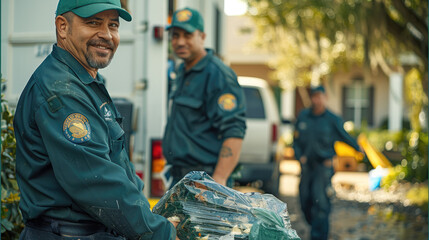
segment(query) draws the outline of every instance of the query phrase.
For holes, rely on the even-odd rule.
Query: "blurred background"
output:
[[[207,36],[206,46],[214,49],[218,56],[240,76],[259,78],[265,81],[274,99],[273,103],[261,103],[268,117],[268,109],[275,109],[278,118],[270,123],[270,144],[269,162],[278,185],[273,193],[288,204],[292,225],[303,239],[307,238],[309,229],[300,213],[297,197],[300,169],[291,147],[293,143],[293,124],[298,113],[310,105],[309,86],[324,84],[328,97],[328,107],[345,120],[344,127],[359,143],[365,151],[365,156],[355,152],[343,143],[336,144],[337,157],[334,163],[336,171],[333,182],[336,192],[331,220],[331,239],[427,239],[428,235],[428,30],[428,2],[419,0],[205,0],[121,0],[122,4],[133,16],[133,22],[120,22],[121,43],[110,66],[100,71],[106,78],[108,90],[127,121],[125,125],[130,156],[139,175],[146,183],[144,194],[155,201],[164,193],[169,181],[168,168],[160,150],[163,133],[167,117],[168,94],[174,86],[175,68],[180,62],[172,53],[165,28],[170,22],[173,11],[187,6],[197,9],[204,17]],[[13,109],[23,88],[33,72],[50,52],[55,41],[54,20],[57,0],[34,1],[22,0],[1,0],[2,143],[2,237],[14,240],[23,225],[18,208],[19,190],[14,177],[14,160]],[[237,189],[244,191],[265,191],[268,184],[259,178],[241,182]],[[257,135],[244,140],[262,144]]]

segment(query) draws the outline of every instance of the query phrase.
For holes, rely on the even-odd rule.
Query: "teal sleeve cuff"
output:
[[[236,128],[232,128],[222,134],[222,138],[224,139],[231,138],[239,138],[243,139],[245,135],[245,131],[244,129]]]
[[[177,235],[177,233],[176,229],[175,229],[173,224],[170,223],[171,227],[171,234],[170,238],[171,240],[175,240]]]
[[[177,232],[173,224],[165,218],[158,215],[159,218],[156,220],[155,225],[158,225],[156,231],[150,234],[144,234],[138,239],[141,240],[151,240],[156,239],[175,240]]]

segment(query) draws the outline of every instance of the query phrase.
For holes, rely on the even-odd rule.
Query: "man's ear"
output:
[[[206,36],[206,33],[204,32],[200,32],[202,40],[205,40]]]
[[[59,38],[64,39],[66,38],[66,35],[69,30],[70,25],[67,20],[64,16],[58,15],[55,20],[56,30],[57,33]]]

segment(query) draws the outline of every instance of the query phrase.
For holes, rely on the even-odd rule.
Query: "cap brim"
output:
[[[317,91],[313,91],[309,94],[312,95],[319,93],[326,93],[324,91],[318,90]]]
[[[324,95],[325,91],[324,90],[318,89],[316,90],[314,90],[310,91],[310,95],[311,95],[319,93],[323,93]]]
[[[108,10],[117,10],[120,17],[126,21],[131,21],[132,19],[131,15],[125,10],[115,5],[106,3],[93,3],[95,4],[91,4],[80,7],[72,10],[72,12],[81,17],[85,18],[90,17],[98,13]]]
[[[176,28],[174,27],[180,28],[186,31],[187,32],[192,33],[196,30],[197,30],[196,28],[189,24],[181,24],[175,23],[177,24],[173,24],[166,27],[166,30],[170,30],[172,28]]]

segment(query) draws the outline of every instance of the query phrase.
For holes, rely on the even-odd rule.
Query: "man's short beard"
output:
[[[100,69],[107,67],[110,63],[113,57],[113,53],[110,57],[107,62],[101,61],[96,61],[95,58],[91,52],[86,52],[85,57],[88,64],[91,68]]]
[[[106,62],[102,61],[96,61],[96,56],[94,56],[98,53],[94,53],[92,52],[88,51],[85,53],[85,57],[87,62],[89,66],[93,68],[100,69],[107,67],[110,63],[114,55],[112,51],[112,53],[110,57]],[[114,45],[112,41],[110,41],[102,39],[97,39],[99,40],[90,40],[87,44],[88,49],[90,45],[95,46],[101,43],[108,46],[110,49],[114,49]],[[101,56],[104,57],[106,56]]]

